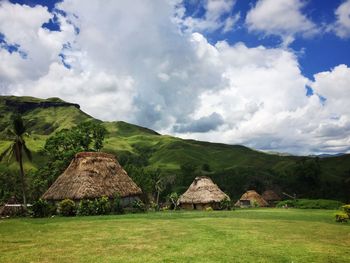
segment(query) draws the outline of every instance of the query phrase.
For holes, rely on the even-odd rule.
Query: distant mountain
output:
[[[298,187],[293,186],[293,180],[298,180],[296,171],[298,163],[315,159],[311,157],[304,157],[281,154],[270,154],[255,150],[239,145],[231,145],[190,140],[186,140],[166,135],[162,135],[150,129],[120,121],[114,122],[102,122],[109,132],[105,139],[103,151],[115,154],[123,164],[128,160],[141,160],[141,166],[146,169],[159,169],[163,174],[174,175],[176,179],[175,188],[180,192],[185,189],[197,174],[205,174],[211,176],[220,187],[232,196],[239,196],[243,190],[250,187],[262,190],[269,187],[280,188],[292,191],[297,191]],[[58,98],[42,99],[30,97],[0,96],[0,153],[10,143],[7,139],[7,130],[11,123],[10,120],[12,113],[20,111],[31,135],[27,140],[28,147],[34,151],[33,163],[25,162],[26,169],[36,169],[45,163],[45,156],[39,153],[45,143],[46,139],[58,131],[66,128],[70,128],[84,121],[95,119],[79,109],[79,105],[66,102]],[[343,154],[338,156],[320,159],[319,163],[321,171],[320,179],[323,183],[328,183],[334,192],[330,193],[328,197],[337,197],[337,187],[347,180],[350,174],[350,154]],[[327,197],[327,190],[323,196]],[[287,184],[290,189],[285,189]]]

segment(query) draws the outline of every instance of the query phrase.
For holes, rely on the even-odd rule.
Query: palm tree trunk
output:
[[[22,154],[21,153],[19,149],[19,151],[18,158],[20,167],[20,171],[22,186],[22,190],[23,204],[25,212],[27,211],[27,207],[26,192],[26,187],[25,176],[23,166]]]

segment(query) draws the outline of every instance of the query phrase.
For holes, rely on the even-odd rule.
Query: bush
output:
[[[283,207],[295,207],[296,205],[296,201],[292,200],[284,200],[286,201],[281,201],[276,204],[276,207],[280,208]]]
[[[208,212],[213,211],[213,208],[212,207],[208,207],[204,210]]]
[[[104,196],[100,197],[102,198],[96,199],[95,199],[94,203],[97,215],[102,215],[109,214],[111,211],[111,206],[108,197]]]
[[[112,211],[113,212],[117,214],[122,214],[124,213],[124,209],[122,205],[121,199],[119,195],[115,195],[114,197]]]
[[[77,211],[77,215],[82,216],[84,216],[95,215],[96,213],[95,205],[93,201],[86,199],[82,200],[81,200],[78,206]]]
[[[32,207],[31,207],[33,214],[34,217],[47,217],[53,214],[54,214],[55,207],[50,205],[48,202],[42,199],[39,199],[33,203]]]
[[[59,203],[58,210],[59,214],[63,216],[75,216],[76,212],[76,207],[74,201],[73,201],[69,199],[65,199]]]
[[[346,204],[348,205],[343,205],[342,207],[343,211],[349,215],[350,218],[350,204]]]
[[[227,198],[226,198],[221,201],[219,206],[220,210],[231,210],[232,208],[232,202]]]
[[[288,200],[279,202],[276,206],[277,207],[282,207],[286,205],[289,207],[293,207],[303,209],[330,209],[335,210],[340,208],[343,204],[342,202],[334,200],[320,199],[297,199],[295,200]]]
[[[344,211],[340,212],[338,212],[335,216],[336,222],[347,222],[350,218],[350,204],[346,204],[348,205],[344,205],[340,208]]]
[[[134,209],[134,212],[145,212],[146,210],[145,204],[140,200],[134,200],[132,204],[132,208]]]
[[[349,218],[348,214],[347,214],[343,212],[340,212],[336,214],[335,217],[336,222],[346,222],[350,219]]]

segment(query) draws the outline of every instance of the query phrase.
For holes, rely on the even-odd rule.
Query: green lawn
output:
[[[119,216],[108,216],[38,219],[13,219],[0,221],[0,262],[161,262],[350,262],[350,224],[343,224],[335,223],[333,217],[334,211],[324,210],[270,209],[249,209],[245,210],[208,212],[165,212],[141,214],[131,214]]]

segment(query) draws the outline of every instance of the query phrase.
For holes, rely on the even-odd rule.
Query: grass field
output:
[[[350,224],[343,224],[335,223],[333,217],[334,211],[328,210],[268,209],[248,209],[246,210],[207,212],[168,212],[107,216],[37,219],[13,219],[0,221],[0,262],[184,262],[350,262]]]

